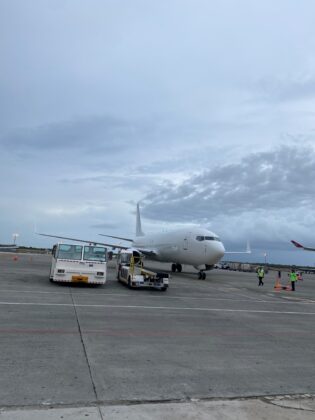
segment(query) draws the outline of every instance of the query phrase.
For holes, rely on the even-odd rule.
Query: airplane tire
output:
[[[182,270],[182,265],[180,264],[176,264],[177,271],[180,273]]]
[[[176,272],[176,268],[177,268],[176,264],[172,264],[171,269],[172,272]]]
[[[206,278],[206,274],[204,271],[202,274],[202,280],[205,280]]]
[[[198,275],[198,279],[201,280],[202,278],[202,272],[199,272]]]

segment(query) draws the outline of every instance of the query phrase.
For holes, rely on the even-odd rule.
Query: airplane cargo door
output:
[[[186,237],[183,242],[183,250],[188,250],[188,240]]]

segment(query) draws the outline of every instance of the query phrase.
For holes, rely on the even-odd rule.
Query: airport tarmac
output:
[[[196,270],[184,266],[184,272],[172,274],[169,291],[131,290],[115,281],[115,262],[108,263],[108,282],[104,286],[58,285],[48,281],[50,259],[49,255],[19,255],[16,261],[6,252],[0,256],[0,326],[1,340],[0,363],[0,417],[7,419],[82,419],[123,419],[231,418],[314,418],[315,370],[315,275],[304,275],[304,281],[297,282],[296,292],[274,290],[275,272],[267,273],[264,287],[258,287],[255,274],[217,270],[208,273],[205,281],[197,280]],[[151,262],[147,267],[160,270],[169,266]]]

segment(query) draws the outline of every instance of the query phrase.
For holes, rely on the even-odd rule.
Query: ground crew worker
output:
[[[257,271],[257,273],[259,281],[258,286],[262,285],[263,287],[264,283],[263,280],[265,272],[264,273],[264,269],[263,267],[259,267]]]
[[[291,282],[291,290],[294,291],[295,291],[295,283],[297,280],[297,274],[296,274],[294,269],[292,269],[290,275],[289,273],[289,278]]]

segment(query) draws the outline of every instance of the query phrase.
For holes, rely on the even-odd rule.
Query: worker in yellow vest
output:
[[[289,273],[289,278],[291,282],[291,290],[294,291],[295,291],[295,283],[297,280],[297,273],[296,275],[294,268],[293,270],[292,268],[291,273]]]
[[[258,286],[263,286],[264,284],[263,279],[265,274],[264,269],[262,266],[260,266],[257,271],[257,275],[259,280]]]

